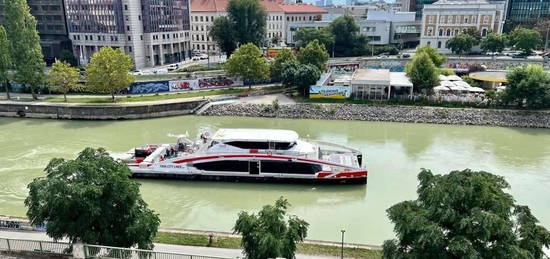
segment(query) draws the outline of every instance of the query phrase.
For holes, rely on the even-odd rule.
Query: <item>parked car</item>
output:
[[[133,75],[143,75],[143,72],[139,70],[132,70],[131,73]]]
[[[179,64],[173,64],[169,66],[168,66],[167,70],[170,71],[176,70],[179,69],[180,65],[179,67]]]
[[[197,61],[200,60],[200,56],[196,55],[197,56],[193,56],[192,59],[193,61]]]
[[[403,53],[401,56],[401,58],[409,58],[412,56],[408,53]]]
[[[168,73],[168,69],[158,69],[154,71],[154,74],[166,74]]]
[[[199,57],[201,60],[204,60],[209,58],[210,57],[206,54],[200,54]]]

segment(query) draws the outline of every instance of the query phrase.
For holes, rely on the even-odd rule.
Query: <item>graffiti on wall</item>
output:
[[[351,86],[310,86],[310,98],[322,98],[339,99],[343,99],[348,98],[351,96],[352,88]]]
[[[129,88],[128,93],[131,94],[144,94],[151,93],[168,92],[169,90],[169,82],[167,81],[155,81],[151,82],[137,82],[132,84]]]
[[[169,91],[173,92],[182,91],[188,91],[192,90],[197,89],[199,84],[198,80],[175,80],[169,82]]]
[[[0,228],[18,229],[21,228],[21,222],[17,221],[7,220],[0,220]]]

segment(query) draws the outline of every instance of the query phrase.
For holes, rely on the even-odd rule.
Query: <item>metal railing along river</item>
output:
[[[227,257],[220,257],[201,255],[186,254],[165,252],[154,251],[150,250],[134,249],[114,247],[93,245],[84,244],[85,256],[87,258],[105,258],[128,259],[195,259],[231,259]]]
[[[52,256],[69,256],[75,258],[102,258],[125,259],[231,259],[228,257],[221,257],[201,255],[164,252],[149,250],[135,249],[95,245],[81,244],[73,244],[71,248],[71,243],[61,242],[17,239],[0,238],[0,252],[23,253],[31,253]]]
[[[53,255],[68,256],[72,255],[70,248],[71,244],[67,243],[46,241],[30,240],[16,239],[0,238],[0,251],[13,252],[28,252],[44,254]]]

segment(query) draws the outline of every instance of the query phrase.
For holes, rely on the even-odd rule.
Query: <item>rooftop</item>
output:
[[[355,81],[388,81],[389,84],[390,78],[390,71],[387,69],[357,69],[354,74],[352,80]]]
[[[489,4],[489,2],[485,0],[440,0],[432,4],[435,4],[433,5],[446,4],[458,5],[471,4]]]
[[[274,0],[260,0],[260,2],[267,12],[274,12],[297,13],[329,13],[325,9],[309,4],[283,4],[282,1]],[[229,0],[191,0],[191,12],[227,12],[227,7],[229,3]]]
[[[289,130],[269,129],[244,129],[219,129],[212,137],[213,140],[222,141],[239,141],[254,142],[256,141],[265,142],[269,141],[274,142],[282,142],[289,143],[294,142],[299,138],[298,134],[294,131]]]

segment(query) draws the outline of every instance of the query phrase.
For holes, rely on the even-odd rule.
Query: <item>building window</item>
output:
[[[128,36],[128,41],[131,41],[131,36]]]
[[[487,36],[487,30],[488,29],[484,28],[482,30],[482,35],[480,36],[484,37]]]
[[[431,44],[431,42],[429,40],[427,43],[427,46],[430,46]]]
[[[124,5],[124,9],[127,10],[128,10],[128,6],[126,5]]]
[[[130,46],[129,45],[128,49],[131,54],[132,51],[132,47]]]
[[[449,29],[447,29],[446,36],[451,36],[451,30]]]
[[[455,29],[454,34],[457,35],[459,34],[459,30],[457,29]]]
[[[200,21],[203,22],[203,16],[200,16]]]
[[[442,43],[440,42],[442,41],[438,41],[437,48],[441,48]]]
[[[130,31],[130,26],[126,26],[127,31]]]
[[[443,36],[443,29],[439,29],[439,36]]]

